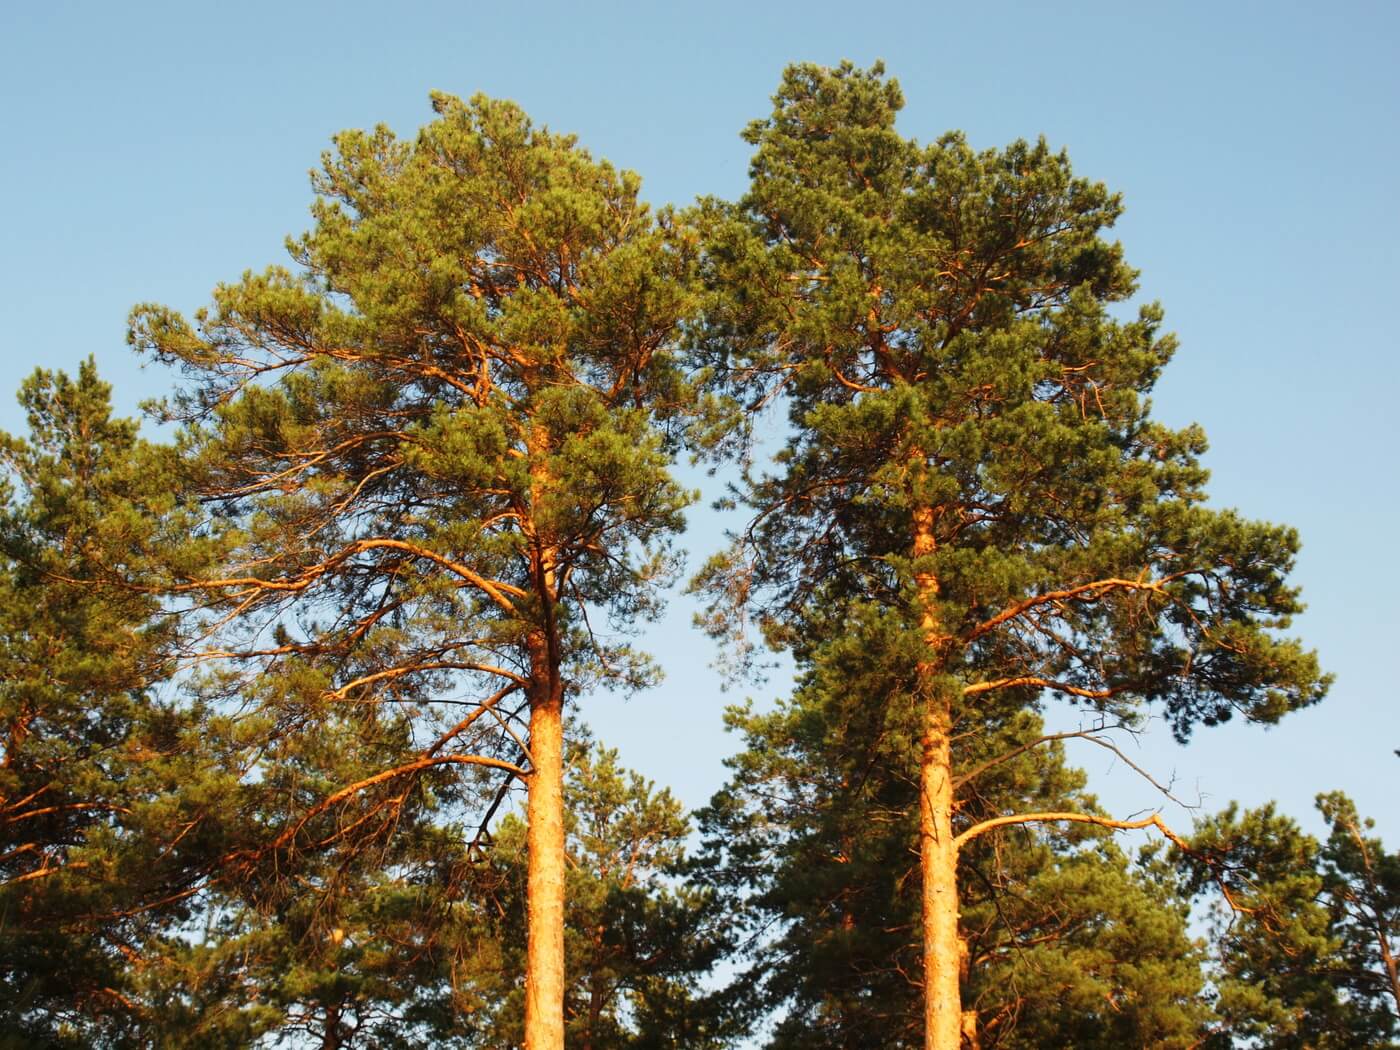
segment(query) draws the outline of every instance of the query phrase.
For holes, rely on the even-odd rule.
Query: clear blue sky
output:
[[[1400,815],[1392,804],[1400,778],[1400,713],[1392,664],[1400,647],[1396,397],[1400,376],[1396,329],[1400,80],[1400,6],[1382,3],[965,4],[777,3],[522,5],[455,3],[71,3],[57,1],[0,6],[0,202],[0,391],[9,392],[37,365],[69,368],[94,353],[125,409],[167,387],[167,376],[138,369],[122,342],[126,310],[143,299],[194,309],[216,282],[282,259],[282,238],[306,225],[307,172],[336,129],[386,122],[406,135],[429,118],[429,89],[515,98],[540,122],[577,133],[594,152],[642,173],[653,202],[740,192],[748,158],[738,130],[763,113],[785,62],[885,59],[908,96],[901,129],[923,140],[959,127],[980,147],[1041,134],[1068,148],[1078,171],[1124,192],[1129,210],[1118,230],[1148,298],[1161,298],[1183,346],[1155,401],[1166,422],[1201,421],[1211,436],[1215,501],[1300,527],[1305,545],[1297,574],[1311,607],[1298,626],[1339,679],[1329,700],[1272,731],[1243,726],[1203,732],[1183,750],[1159,730],[1143,741],[1140,760],[1215,804],[1276,798],[1310,824],[1313,793],[1342,787],[1400,844]],[[663,688],[627,703],[589,700],[584,716],[633,765],[698,805],[722,782],[721,758],[738,744],[720,731],[721,694],[681,604],[647,641],[671,675]],[[1098,754],[1075,752],[1118,813],[1155,803]],[[697,515],[689,541],[697,559],[721,544],[713,515]],[[0,427],[20,426],[6,393]]]

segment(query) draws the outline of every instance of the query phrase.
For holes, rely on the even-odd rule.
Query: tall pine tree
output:
[[[751,186],[741,201],[702,206],[708,305],[696,352],[715,383],[750,409],[783,398],[792,427],[774,473],[749,475],[740,494],[757,515],[731,554],[712,561],[702,580],[715,597],[712,625],[721,630],[752,608],[775,645],[817,634],[833,639],[876,623],[879,644],[867,654],[919,705],[922,1025],[929,1050],[951,1050],[977,1039],[978,1015],[962,997],[959,861],[987,833],[1033,822],[1116,823],[1083,810],[1016,811],[974,820],[959,794],[962,740],[984,728],[989,706],[1037,707],[1052,695],[1080,701],[1118,721],[1161,709],[1179,737],[1234,716],[1267,723],[1322,696],[1326,684],[1312,656],[1276,633],[1300,607],[1285,579],[1298,543],[1293,531],[1206,507],[1200,429],[1171,430],[1150,419],[1146,397],[1173,352],[1154,305],[1123,321],[1113,309],[1133,295],[1135,274],[1103,234],[1120,213],[1120,201],[1100,185],[1073,176],[1067,157],[1041,142],[976,153],[957,133],[921,146],[894,130],[903,96],[878,66],[868,70],[795,65],[784,74],[771,116],[750,125]]]
[[[374,793],[380,815],[452,767],[527,784],[529,845],[526,1045],[534,1050],[563,1046],[565,830],[563,806],[564,704],[593,684],[641,687],[653,671],[617,634],[653,613],[674,564],[668,547],[690,495],[673,481],[661,424],[682,410],[689,395],[672,352],[673,333],[688,310],[686,239],[638,200],[639,179],[590,157],[572,138],[537,128],[510,102],[433,96],[439,117],[408,142],[383,129],[340,134],[315,179],[314,229],[289,245],[298,270],[275,268],[220,288],[192,324],[168,308],[137,308],[130,337],[139,348],[184,368],[191,382],[171,410],[196,423],[198,496],[228,553],[222,575],[176,581],[176,589],[199,598],[218,651],[271,681],[299,683],[266,690],[263,710],[279,734],[314,733],[328,709],[355,705],[412,723],[404,753],[373,776],[340,786],[307,811],[318,818]],[[316,845],[295,823],[273,843],[281,851]]]

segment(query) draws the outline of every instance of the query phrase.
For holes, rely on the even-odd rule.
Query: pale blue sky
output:
[[[763,113],[785,62],[885,59],[909,99],[900,127],[922,140],[961,127],[979,147],[1042,134],[1068,148],[1078,171],[1125,193],[1129,212],[1118,228],[1147,298],[1160,298],[1183,346],[1155,401],[1166,422],[1201,421],[1211,435],[1215,501],[1300,527],[1305,545],[1298,573],[1311,609],[1298,626],[1339,679],[1329,700],[1272,731],[1242,726],[1203,732],[1183,750],[1159,730],[1142,742],[1141,760],[1209,801],[1277,799],[1310,824],[1313,793],[1345,788],[1399,846],[1400,714],[1393,674],[1400,590],[1395,544],[1397,341],[1392,321],[1397,283],[1400,78],[1400,5],[1377,3],[984,4],[776,3],[521,5],[454,3],[53,3],[0,6],[0,200],[6,205],[0,261],[0,427],[20,425],[8,393],[37,365],[69,368],[94,353],[125,409],[167,386],[163,374],[138,371],[122,340],[127,309],[143,299],[196,308],[214,283],[282,259],[282,238],[306,225],[306,174],[335,130],[384,121],[407,135],[429,118],[429,89],[514,97],[540,122],[577,133],[595,153],[643,173],[648,198],[659,203],[741,191],[748,155],[738,130]],[[698,805],[723,781],[720,759],[738,745],[720,731],[721,696],[706,666],[711,652],[682,606],[646,640],[671,675],[665,687],[625,704],[606,698],[585,705],[585,716],[628,762]],[[1097,754],[1075,752],[1119,813],[1155,803]],[[713,515],[697,514],[689,542],[698,559],[721,543]]]

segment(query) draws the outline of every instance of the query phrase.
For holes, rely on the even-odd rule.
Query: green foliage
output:
[[[350,851],[296,853],[295,867],[278,878],[219,880],[208,887],[192,920],[147,942],[140,966],[128,967],[124,985],[139,1011],[130,1032],[140,1045],[168,1048],[306,1045],[388,1048],[428,1045],[501,1048],[521,1044],[525,926],[525,827],[514,813],[502,821],[495,837],[472,845],[470,828],[451,822],[437,803],[397,808],[395,831]],[[566,791],[570,820],[569,968],[572,978],[566,1005],[571,1045],[613,1048],[718,1047],[737,1030],[725,997],[704,991],[700,984],[729,945],[724,903],[711,892],[689,887],[679,878],[689,827],[673,797],[618,766],[615,753],[591,746],[584,732],[572,752]],[[346,777],[357,746],[350,731],[341,731],[319,758],[327,776]],[[276,790],[258,796],[263,806],[276,806]],[[246,819],[275,822],[276,814],[252,813]]]
[[[649,662],[587,620],[586,608],[609,615],[615,629],[651,615],[676,563],[668,544],[691,497],[669,478],[669,449],[657,425],[676,419],[691,397],[668,341],[691,301],[685,278],[690,251],[668,215],[655,216],[637,199],[638,178],[593,159],[570,138],[538,129],[511,103],[434,95],[439,118],[408,143],[386,130],[341,133],[316,177],[315,228],[289,244],[300,273],[275,268],[220,288],[193,325],[164,307],[146,306],[133,312],[130,340],[140,349],[184,368],[193,382],[167,411],[205,424],[189,433],[200,473],[198,493],[222,513],[226,582],[200,581],[247,633],[239,650],[279,672],[293,659],[334,657],[328,687],[364,680],[355,695],[413,704],[471,682],[525,675],[524,639],[535,629],[559,632],[558,658],[577,689],[595,681],[637,688],[655,677]],[[256,643],[277,628],[281,646]],[[554,579],[539,579],[543,556]]]
[[[10,1045],[122,1043],[140,1018],[133,960],[140,960],[166,924],[182,920],[207,865],[204,807],[174,793],[180,785],[218,777],[216,750],[198,734],[196,710],[176,705],[161,689],[171,673],[175,625],[141,581],[166,560],[180,529],[170,496],[175,487],[172,450],[141,441],[134,421],[111,418],[109,392],[89,359],[75,378],[40,370],[24,383],[19,396],[31,430],[28,439],[0,435],[6,498],[0,516],[0,918],[0,1042]]]
[[[512,102],[433,95],[437,118],[408,141],[383,128],[339,134],[314,177],[313,229],[288,243],[297,270],[275,267],[221,287],[191,322],[163,306],[137,307],[129,339],[140,350],[183,370],[189,383],[164,410],[182,421],[189,496],[210,515],[201,532],[215,570],[174,574],[170,587],[194,598],[219,669],[201,682],[212,702],[239,710],[259,802],[244,843],[228,852],[227,878],[248,884],[241,898],[277,897],[276,881],[313,877],[331,853],[358,871],[370,851],[392,866],[396,839],[420,822],[457,829],[473,851],[513,782],[539,772],[524,734],[527,712],[557,707],[596,686],[637,689],[656,681],[656,667],[627,643],[640,624],[656,615],[679,561],[671,546],[692,496],[670,477],[675,441],[695,397],[674,348],[680,324],[692,308],[693,238],[639,200],[639,178],[593,158],[570,137],[535,127]],[[330,1000],[318,992],[321,1031],[334,1032]],[[349,747],[327,750],[344,733]]]
[[[324,1047],[405,1048],[424,1045],[461,1045],[471,1024],[458,1016],[453,974],[468,961],[453,947],[455,926],[497,888],[490,871],[470,861],[461,828],[433,824],[430,812],[402,812],[393,837],[351,853],[305,857],[292,877],[265,880],[254,892],[246,882],[222,882],[203,900],[202,929],[163,941],[140,986],[149,1006],[144,1034],[155,1046],[184,1047],[305,1045],[307,1038]]]
[[[1345,795],[1332,793],[1318,796],[1318,807],[1331,830],[1327,841],[1321,844],[1271,805],[1240,814],[1234,806],[1199,825],[1191,843],[1193,853],[1178,855],[1189,890],[1215,901],[1219,1030],[1212,1045],[1288,1048],[1394,1047],[1400,1034],[1400,980],[1394,962],[1400,936],[1400,855],[1387,853]]]
[[[894,130],[903,96],[882,69],[790,67],[769,118],[750,125],[752,187],[737,204],[708,199],[685,217],[647,209],[638,182],[501,101],[432,96],[437,118],[408,141],[383,128],[342,133],[314,176],[313,229],[288,243],[294,266],[244,274],[190,320],[154,304],[133,311],[129,341],[188,379],[163,412],[184,424],[172,448],[142,442],[88,362],[76,380],[40,371],[21,390],[32,437],[0,442],[0,1046],[519,1046],[522,1040],[526,834],[518,815],[492,822],[531,763],[525,712],[596,687],[643,688],[658,670],[627,642],[675,577],[687,493],[670,474],[681,438],[714,455],[750,453],[752,413],[777,401],[791,422],[773,474],[748,467],[734,495],[756,511],[752,526],[701,574],[714,633],[740,632],[748,615],[801,666],[799,690],[773,713],[730,712],[747,745],[701,822],[707,852],[688,860],[680,806],[582,737],[571,747],[567,778],[569,1042],[582,1048],[720,1047],[773,1019],[771,1047],[921,1046],[917,793],[930,693],[951,698],[955,833],[1026,810],[1101,814],[1038,715],[1048,693],[1090,705],[1100,725],[1162,709],[1178,737],[1237,715],[1266,724],[1323,696],[1329,680],[1285,629],[1302,605],[1287,579],[1298,544],[1293,531],[1205,507],[1204,435],[1152,421],[1147,397],[1175,347],[1154,304],[1126,313],[1137,279],[1107,235],[1122,203],[1042,142],[976,152],[956,133],[922,146]],[[1188,893],[1223,884],[1245,911],[1220,934],[1212,1013],[1180,886],[1154,851],[1130,862],[1101,828],[1037,823],[968,840],[959,868],[964,1007],[976,1014],[981,1048],[1393,1045],[1400,994],[1393,958],[1400,870],[1342,795],[1319,800],[1333,835],[1321,846],[1270,810],[1208,821],[1183,864]],[[750,969],[719,993],[702,982],[742,942]]]
[[[707,820],[723,846],[721,876],[750,891],[755,924],[779,923],[750,976],[762,1007],[791,1010],[773,1045],[808,1045],[814,1030],[831,1045],[920,1044],[920,884],[911,859],[923,847],[942,878],[957,848],[934,855],[916,833],[919,775],[953,778],[952,833],[1025,812],[1097,813],[1041,734],[1036,713],[1050,695],[1090,706],[1094,720],[1130,728],[1157,708],[1179,738],[1237,715],[1266,724],[1321,698],[1328,684],[1313,655],[1279,633],[1302,606],[1287,579],[1298,544],[1294,531],[1205,506],[1204,435],[1195,426],[1173,431],[1150,418],[1148,395],[1175,348],[1155,303],[1126,312],[1137,278],[1107,234],[1123,207],[1116,194],[1073,173],[1068,158],[1042,141],[977,152],[956,132],[923,146],[895,130],[903,95],[881,69],[843,65],[787,69],[768,118],[749,125],[751,186],[739,202],[703,201],[693,218],[702,235],[703,315],[692,331],[693,361],[738,416],[775,402],[786,406],[789,426],[771,472],[748,466],[733,495],[755,512],[749,527],[698,576],[710,632],[737,638],[738,664],[754,659],[743,632],[754,619],[769,645],[790,649],[806,677],[792,704],[768,720],[737,716],[750,744]],[[1192,1045],[1206,1022],[1182,904],[1160,878],[1136,874],[1092,834],[1019,830],[974,838],[960,851],[963,1022],[974,1010],[983,1045]]]

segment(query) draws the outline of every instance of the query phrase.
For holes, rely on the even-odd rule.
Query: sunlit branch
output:
[[[1170,841],[1185,852],[1192,852],[1191,847],[1156,814],[1136,821],[1122,821],[1093,814],[1065,811],[1061,812],[1039,812],[1000,816],[983,821],[968,828],[954,837],[954,849],[960,849],[970,841],[998,828],[1039,823],[1082,823],[1114,830],[1138,830],[1154,826]]]

